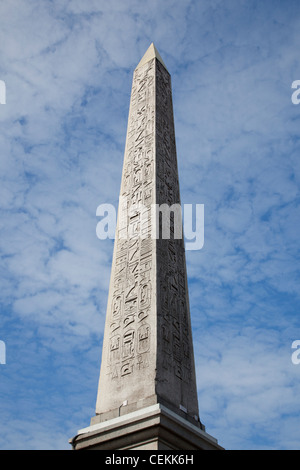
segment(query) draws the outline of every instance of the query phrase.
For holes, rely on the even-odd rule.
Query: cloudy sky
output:
[[[300,79],[299,51],[300,37],[300,12],[297,0],[70,0],[0,0],[0,79],[6,83],[6,105],[0,105],[1,295],[0,340],[6,343],[6,364],[0,364],[0,449],[69,449],[68,440],[81,428],[86,427],[94,414],[113,244],[112,240],[99,240],[96,235],[96,208],[103,203],[117,204],[119,192],[133,70],[153,40],[172,76],[176,136],[182,202],[205,205],[205,243],[202,250],[186,252],[199,398],[200,417],[207,429],[226,449],[300,449],[300,366],[292,363],[292,342],[300,338],[299,249],[300,107],[291,103],[292,81]]]

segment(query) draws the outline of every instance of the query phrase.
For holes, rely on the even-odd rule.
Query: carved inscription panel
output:
[[[165,378],[174,376],[184,383],[189,385],[193,380],[193,359],[188,301],[187,294],[184,243],[182,239],[174,239],[174,220],[171,216],[170,240],[158,239],[157,244],[158,282],[158,304],[160,323],[159,333],[163,357],[162,363],[164,371],[160,371]],[[157,99],[156,114],[156,178],[157,204],[166,204],[170,206],[174,204],[180,204],[179,188],[172,105],[171,83],[170,76],[162,65],[158,62],[156,74],[156,95]]]
[[[148,367],[152,332],[149,320],[153,290],[151,282],[151,271],[155,247],[151,238],[150,207],[154,202],[155,193],[154,180],[155,158],[154,138],[155,116],[155,64],[153,60],[135,70],[133,81],[122,181],[121,187],[122,205],[119,209],[119,221],[122,217],[122,227],[118,226],[118,236],[115,242],[115,265],[113,266],[112,295],[111,310],[107,312],[110,318],[108,327],[110,350],[107,356],[107,376],[109,380],[125,380],[133,374],[143,373],[143,369]]]

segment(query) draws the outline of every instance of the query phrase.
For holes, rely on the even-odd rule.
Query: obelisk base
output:
[[[70,442],[74,450],[225,450],[219,445],[217,440],[204,431],[200,429],[160,404],[158,404],[100,423],[93,425],[78,431],[78,433]]]

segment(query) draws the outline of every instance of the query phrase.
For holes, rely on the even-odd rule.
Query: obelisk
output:
[[[174,209],[180,207],[180,198],[172,102],[171,77],[155,46],[151,45],[134,71],[128,122],[116,233],[108,298],[96,411],[89,427],[81,430],[72,441],[74,449],[219,449],[216,439],[206,433],[199,416],[185,256],[183,236],[178,236],[181,221]],[[169,235],[164,230],[167,217],[170,225]]]

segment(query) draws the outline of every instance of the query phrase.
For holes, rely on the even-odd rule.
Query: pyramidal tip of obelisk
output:
[[[136,68],[138,68],[154,58],[157,58],[160,62],[165,68],[167,71],[167,68],[160,55],[155,46],[153,42],[151,44],[144,55],[139,63]]]

